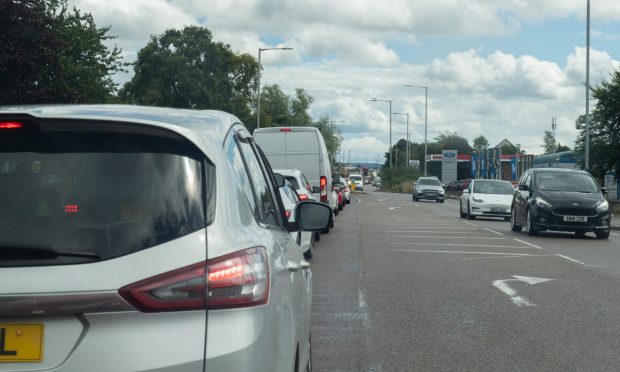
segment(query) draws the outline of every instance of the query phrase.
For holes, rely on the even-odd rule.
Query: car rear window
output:
[[[5,133],[0,132],[0,266],[21,266],[78,263],[114,258],[161,244],[195,231],[205,226],[205,159],[193,144],[166,131],[159,134],[119,133],[103,124],[107,131],[47,131],[43,130]],[[63,252],[57,256],[51,252]]]
[[[285,179],[290,182],[293,187],[295,190],[299,190],[300,188],[299,183],[298,183],[296,178],[292,176],[285,176]]]

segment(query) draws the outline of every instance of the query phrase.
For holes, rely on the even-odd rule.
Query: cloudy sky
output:
[[[300,0],[70,0],[80,10],[92,13],[98,26],[109,25],[128,61],[133,61],[138,50],[146,44],[150,35],[186,25],[200,25],[210,29],[217,40],[229,43],[235,51],[257,55],[257,48],[288,46],[294,50],[263,52],[263,84],[279,83],[288,94],[303,87],[315,98],[312,116],[327,115],[338,123],[344,138],[343,148],[356,161],[375,161],[389,147],[389,105],[384,102],[370,102],[372,98],[392,100],[392,112],[408,113],[413,142],[424,142],[424,89],[403,87],[407,84],[428,86],[428,138],[432,141],[441,131],[454,131],[470,140],[483,133],[493,146],[505,138],[534,154],[540,153],[544,131],[551,128],[551,117],[557,117],[557,140],[572,147],[576,134],[574,123],[577,116],[585,112],[586,0]],[[591,82],[594,86],[620,66],[620,0],[592,0]],[[393,142],[406,132],[405,115],[393,115]],[[115,77],[120,83],[130,78],[129,74]]]

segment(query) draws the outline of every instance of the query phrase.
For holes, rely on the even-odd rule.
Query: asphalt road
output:
[[[560,370],[583,371],[618,370],[620,366],[620,236],[616,230],[607,241],[596,240],[592,237],[576,238],[572,234],[544,233],[536,237],[510,231],[509,221],[488,219],[465,220],[458,217],[458,200],[448,200],[443,204],[428,202],[411,202],[411,195],[370,192],[354,195],[352,203],[336,218],[336,227],[317,244],[312,265],[314,285],[312,326],[313,366],[317,371],[388,371],[451,370],[489,371]]]

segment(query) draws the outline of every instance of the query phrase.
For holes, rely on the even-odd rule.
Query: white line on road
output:
[[[479,226],[473,223],[472,223],[465,221],[461,221],[464,223],[472,226],[479,227]]]
[[[558,254],[555,255],[558,256],[570,261],[583,265],[587,265],[585,263],[572,258],[564,255]]]
[[[392,207],[387,208],[390,210],[394,210],[396,208]]]
[[[386,249],[389,251],[403,252],[424,253],[436,253],[459,254],[471,254],[492,255],[496,255],[527,256],[536,256],[538,255],[512,253],[508,254],[505,252],[490,252],[474,251],[470,252],[464,251],[445,251],[423,250],[418,250],[390,249]]]
[[[407,232],[418,233],[429,233],[438,234],[439,237],[442,234],[469,234],[488,235],[492,235],[489,233],[482,233],[478,231],[471,231],[473,230],[465,231],[436,231],[422,230],[408,229],[405,231],[401,230],[383,230],[380,232],[385,233],[403,233]]]
[[[620,235],[616,233],[614,233],[612,232],[611,235],[618,236]]]
[[[537,249],[543,249],[543,248],[520,239],[514,238],[515,241],[525,244]]]
[[[403,243],[393,242],[389,242],[385,244],[400,245],[411,245],[434,246],[447,246],[470,247],[480,247],[499,248],[503,248],[526,249],[533,249],[530,247],[509,246],[507,245],[491,245],[471,244],[467,244],[445,243],[421,243],[413,242]]]
[[[444,236],[446,237],[442,237],[442,239],[471,239],[492,240],[506,240],[506,238],[496,237],[489,237],[469,236]],[[403,236],[390,236],[390,238],[437,238],[438,236],[436,235],[432,236],[410,235],[407,235]]]
[[[509,255],[504,255],[506,256],[485,257],[469,257],[464,259],[471,260],[479,260],[488,259],[507,258],[517,258],[536,257],[546,257],[555,256],[553,255],[529,255],[521,256]]]
[[[501,233],[493,230],[489,228],[483,228],[483,229],[498,235],[503,235],[501,236],[505,235]]]

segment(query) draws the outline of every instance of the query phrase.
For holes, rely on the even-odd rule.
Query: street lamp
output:
[[[390,170],[392,167],[392,101],[390,100],[382,100],[374,98],[373,99],[372,97],[371,102],[388,102],[389,104],[389,112],[390,110],[389,118],[389,127],[390,131],[389,150]]]
[[[590,90],[589,78],[590,62],[590,0],[587,0],[587,37],[586,44],[587,42],[586,63],[586,124],[585,149],[585,170],[589,172],[589,161],[590,129],[590,119],[589,110]]]
[[[392,115],[405,115],[407,119],[407,127],[406,131],[407,145],[407,152],[406,150],[407,162],[406,167],[409,167],[410,155],[410,150],[409,131],[409,114],[407,113],[392,113]]]
[[[426,177],[427,173],[427,159],[428,153],[427,155],[428,150],[427,131],[428,126],[427,118],[428,98],[428,86],[414,85],[407,84],[402,86],[413,88],[424,88],[425,90],[425,139],[424,137],[425,143],[424,168],[424,174]]]
[[[294,48],[286,47],[277,47],[275,48],[258,48],[258,65],[259,69],[258,73],[257,104],[257,128],[260,128],[260,82],[262,66],[261,63],[261,54],[263,51],[276,50],[291,50]]]

